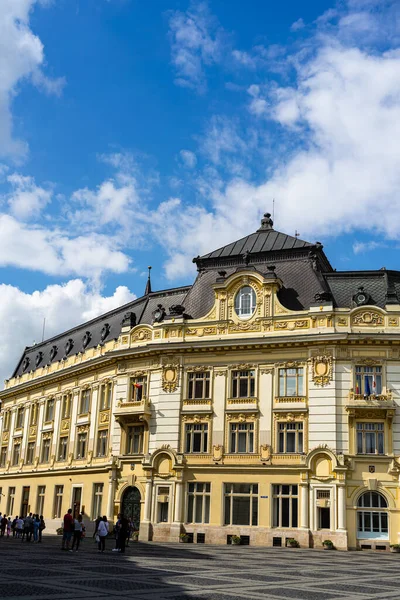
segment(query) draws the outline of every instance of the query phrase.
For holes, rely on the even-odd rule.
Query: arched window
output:
[[[387,502],[383,495],[377,492],[369,491],[362,494],[358,500],[357,523],[357,535],[358,539],[388,539],[388,521]]]
[[[235,299],[235,310],[237,314],[240,318],[250,318],[253,314],[255,310],[256,306],[256,296],[255,292],[252,287],[248,286],[243,286],[238,292]]]

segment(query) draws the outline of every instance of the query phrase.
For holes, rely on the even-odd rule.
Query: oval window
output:
[[[250,318],[253,314],[255,310],[256,306],[256,296],[255,292],[252,287],[248,286],[243,286],[238,292],[235,299],[235,310],[238,316],[243,319]]]

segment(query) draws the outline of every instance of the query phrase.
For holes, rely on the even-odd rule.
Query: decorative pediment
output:
[[[352,315],[352,325],[359,327],[382,327],[384,324],[384,318],[383,314],[375,310],[364,310],[360,311]]]
[[[152,338],[152,328],[148,326],[139,326],[135,328],[134,328],[131,334],[131,342],[134,343],[146,342],[151,340]]]

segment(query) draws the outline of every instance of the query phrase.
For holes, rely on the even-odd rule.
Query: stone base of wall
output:
[[[228,526],[224,527],[208,525],[196,526],[189,525],[183,526],[175,524],[142,524],[139,539],[143,541],[152,540],[156,542],[179,542],[179,533],[185,532],[193,535],[193,540],[196,544],[198,534],[204,534],[204,544],[224,545],[228,544],[228,536],[236,535],[249,537],[249,544],[255,546],[264,546],[268,547],[277,546],[286,547],[288,540],[292,538],[299,542],[300,547],[307,548],[311,547],[318,548],[323,548],[323,540],[330,539],[338,550],[348,550],[347,532],[322,532],[318,531],[312,532],[306,529],[286,529],[254,528],[242,526]]]

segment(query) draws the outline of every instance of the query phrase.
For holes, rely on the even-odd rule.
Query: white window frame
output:
[[[210,524],[211,499],[211,482],[187,482],[187,491],[186,514],[186,523],[195,524]],[[197,510],[197,504],[201,502],[201,520],[196,520]],[[191,498],[193,498],[191,512],[189,508]],[[190,517],[190,511],[192,514],[192,519],[188,518]],[[204,486],[202,490],[200,490],[200,486]]]
[[[301,365],[297,365],[292,367],[279,367],[278,369],[277,386],[278,384],[277,396],[281,398],[305,397],[305,367]],[[295,381],[295,388],[294,393],[290,393],[290,388],[288,392],[288,380],[293,378]]]
[[[272,527],[278,529],[291,529],[299,527],[299,509],[300,505],[299,488],[299,484],[272,484],[271,492],[272,500],[271,506],[272,508]],[[287,498],[289,502],[289,525],[282,525],[282,518],[283,512],[282,508],[283,502]],[[297,510],[296,519],[294,525],[293,517],[295,513],[295,509],[293,505],[296,499]],[[283,493],[283,487],[288,487],[289,489],[288,493]],[[297,491],[293,491],[295,487]],[[279,509],[276,511],[276,506]]]
[[[257,304],[257,297],[254,288],[248,284],[241,287],[236,294],[234,301],[234,306],[236,315],[242,320],[249,320],[254,314],[256,310]],[[247,299],[249,302],[247,307]]]

